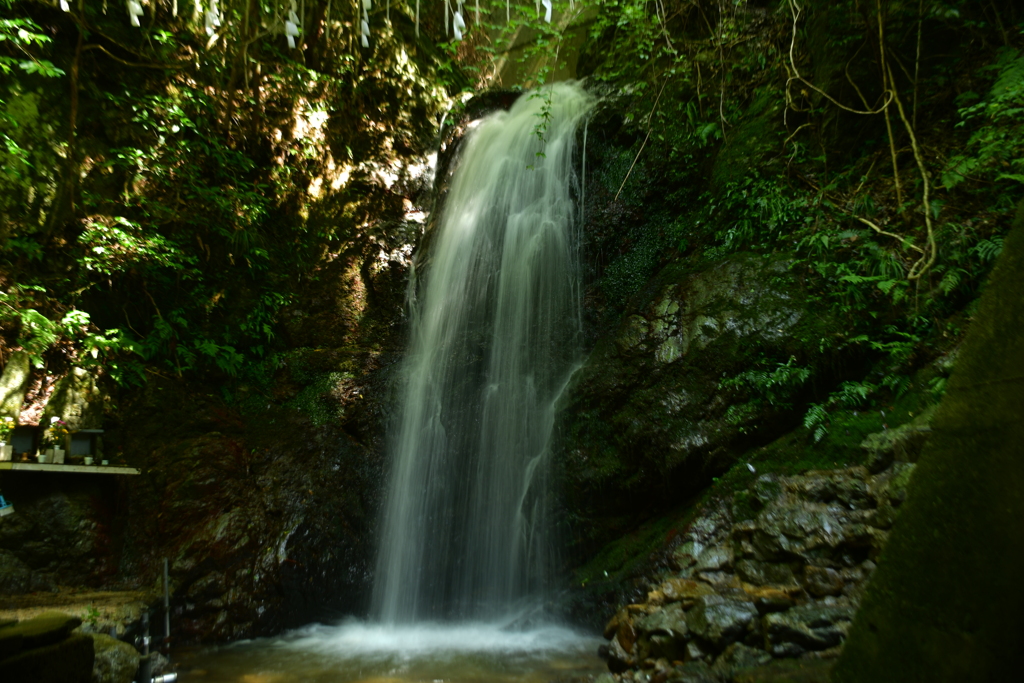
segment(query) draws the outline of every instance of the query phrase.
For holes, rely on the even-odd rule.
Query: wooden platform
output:
[[[101,474],[130,475],[139,475],[140,471],[136,468],[116,466],[93,465],[47,464],[23,462],[0,461],[0,470],[55,472],[68,473]]]

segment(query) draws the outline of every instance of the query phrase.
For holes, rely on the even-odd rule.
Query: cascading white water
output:
[[[521,96],[509,111],[492,114],[479,122],[466,139],[434,241],[419,300],[414,305],[410,350],[405,367],[406,382],[391,446],[391,470],[373,598],[375,617],[389,623],[458,618],[496,618],[508,613],[516,602],[542,592],[548,574],[548,442],[553,422],[553,406],[579,355],[581,325],[574,154],[577,128],[593,104],[592,98],[576,84],[559,84]]]

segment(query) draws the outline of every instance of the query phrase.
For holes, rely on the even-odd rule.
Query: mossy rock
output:
[[[95,656],[93,681],[105,683],[132,683],[139,666],[140,655],[131,645],[104,634],[90,634],[93,640]]]
[[[25,398],[26,391],[31,375],[31,367],[29,355],[26,351],[15,351],[9,358],[0,377],[0,418],[9,417],[17,419],[20,414]]]
[[[74,629],[81,625],[81,619],[60,612],[50,611],[33,618],[0,628],[0,652],[8,650],[6,643],[19,642],[21,651],[47,646],[66,639]]]
[[[76,634],[68,638],[52,644],[25,650],[18,654],[0,662],[0,680],[7,682],[56,683],[91,683],[92,679],[94,659],[93,639],[87,635]]]

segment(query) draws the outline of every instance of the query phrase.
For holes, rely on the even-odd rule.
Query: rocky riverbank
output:
[[[870,436],[861,444],[866,453],[864,465],[832,470],[814,470],[790,477],[764,473],[745,489],[710,500],[688,526],[670,543],[666,569],[652,577],[644,601],[622,606],[607,623],[603,634],[610,642],[601,648],[611,673],[598,680],[639,683],[756,681],[799,673],[799,680],[824,680],[841,648],[877,559],[901,505],[921,447],[929,432],[930,410],[904,426]]]

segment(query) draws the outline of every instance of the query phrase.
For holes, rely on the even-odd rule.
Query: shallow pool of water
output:
[[[216,648],[179,651],[173,655],[181,683],[539,683],[606,671],[604,664],[596,655],[600,639],[559,626],[541,626],[526,630],[513,630],[499,623],[428,624],[400,627],[350,621],[335,625],[311,625],[276,637],[244,641]]]

